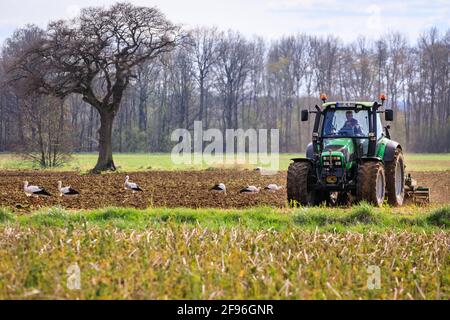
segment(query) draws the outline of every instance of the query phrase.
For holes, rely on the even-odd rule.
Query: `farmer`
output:
[[[352,130],[352,132],[356,135],[361,135],[363,134],[360,126],[358,122],[358,120],[353,117],[353,111],[350,111],[350,110],[346,112],[346,119],[347,119],[340,131],[347,131]]]

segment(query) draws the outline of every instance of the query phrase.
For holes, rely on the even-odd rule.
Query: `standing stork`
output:
[[[28,197],[35,196],[33,197],[47,196],[47,197],[52,195],[43,188],[44,187],[29,185],[29,181],[24,181],[23,184],[23,188],[26,195]]]
[[[125,190],[132,190],[133,194],[135,192],[143,192],[143,191],[139,186],[138,184],[129,181],[130,179],[130,177],[127,175],[125,179],[125,184],[124,182]]]
[[[71,187],[71,186],[62,187],[62,182],[60,181],[58,181],[58,189],[60,193],[60,197],[65,196],[74,196],[79,195],[79,192],[72,188]]]

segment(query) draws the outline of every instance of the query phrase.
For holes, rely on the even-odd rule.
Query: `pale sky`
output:
[[[317,35],[332,34],[341,38],[346,42],[354,40],[361,34],[373,39],[379,37],[389,31],[400,31],[406,34],[410,41],[414,41],[424,31],[435,25],[442,33],[450,29],[450,0],[406,0],[402,1],[332,0],[130,0],[130,2],[140,5],[159,7],[171,21],[190,27],[197,26],[216,26],[221,30],[238,30],[247,36],[258,35],[268,39],[275,39],[285,35],[301,32]],[[113,4],[114,0],[0,0],[0,42],[7,38],[15,29],[31,22],[44,28],[50,20],[73,17],[81,7]]]

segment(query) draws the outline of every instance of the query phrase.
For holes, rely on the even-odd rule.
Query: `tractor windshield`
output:
[[[326,138],[327,137],[368,137],[369,127],[369,114],[368,110],[341,110],[335,110],[331,109],[326,111],[323,126],[322,136]]]

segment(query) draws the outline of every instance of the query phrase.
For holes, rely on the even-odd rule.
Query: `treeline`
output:
[[[280,151],[285,152],[301,152],[310,140],[311,123],[300,123],[300,111],[319,103],[319,92],[327,93],[330,100],[376,100],[381,92],[387,93],[387,105],[396,111],[396,120],[391,126],[395,139],[400,141],[409,152],[450,152],[450,30],[441,35],[435,28],[426,31],[411,45],[401,33],[391,33],[373,42],[361,37],[352,43],[346,44],[333,35],[325,38],[300,34],[282,37],[278,40],[269,42],[257,37],[250,39],[235,31],[222,32],[212,28],[200,28],[191,31],[180,46],[160,58],[138,66],[126,91],[113,128],[113,150],[117,152],[169,152],[174,143],[170,141],[171,132],[178,128],[193,129],[194,121],[202,121],[205,128],[276,128],[280,129]],[[54,128],[69,130],[69,140],[61,133],[61,141],[74,152],[97,151],[98,143],[99,114],[76,95],[67,96],[64,101],[28,101],[20,96],[20,88],[3,85],[0,89],[0,152],[14,151],[23,144],[25,137],[51,136]],[[4,63],[14,53],[13,38],[40,32],[38,28],[29,25],[27,32],[19,30],[4,44],[1,59]],[[42,111],[42,105],[51,105],[46,113]],[[59,138],[57,133],[52,139]]]

